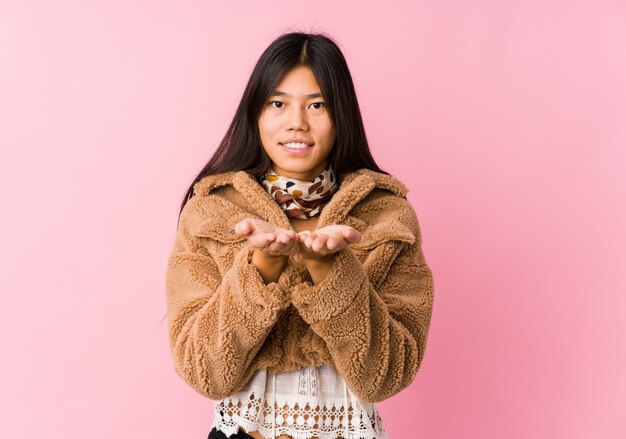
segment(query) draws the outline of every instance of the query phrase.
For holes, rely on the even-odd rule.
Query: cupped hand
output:
[[[315,259],[322,259],[331,257],[333,254],[345,248],[350,244],[360,241],[361,237],[361,233],[357,230],[347,225],[329,225],[312,231],[302,231],[298,233],[300,240],[300,252],[304,258]]]
[[[251,246],[256,248],[263,252],[269,256],[287,256],[299,252],[299,236],[294,230],[290,230],[278,227],[272,224],[257,218],[247,218],[237,223],[234,227],[234,231],[239,235],[246,236]]]

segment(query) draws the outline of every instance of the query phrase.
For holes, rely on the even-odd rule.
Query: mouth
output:
[[[279,144],[283,150],[289,153],[294,154],[304,154],[308,152],[313,146],[313,144],[301,143],[288,143],[284,144],[280,143]]]

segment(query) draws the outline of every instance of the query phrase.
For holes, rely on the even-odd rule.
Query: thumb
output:
[[[343,235],[347,241],[351,243],[354,242],[358,242],[360,239],[360,233],[354,229],[352,228],[348,228],[343,230]]]
[[[236,224],[234,228],[236,233],[240,234],[244,234],[246,235],[250,233],[252,225],[249,223],[251,222],[246,219]]]

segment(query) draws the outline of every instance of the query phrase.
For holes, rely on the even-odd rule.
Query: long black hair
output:
[[[337,43],[324,33],[289,32],[281,35],[268,46],[259,58],[249,79],[230,126],[212,157],[195,178],[187,190],[180,207],[179,218],[186,203],[193,195],[193,185],[206,176],[222,172],[243,170],[253,175],[257,180],[271,168],[271,162],[262,145],[258,128],[258,119],[268,98],[285,75],[295,67],[306,66],[311,69],[319,85],[327,108],[336,131],[336,138],[328,158],[339,185],[345,172],[365,168],[389,175],[377,165],[370,152],[352,78],[345,59]]]
[[[311,69],[319,85],[327,108],[336,131],[336,138],[328,158],[339,183],[345,172],[362,168],[366,168],[386,174],[375,162],[370,152],[352,79],[345,59],[337,43],[330,37],[322,33],[289,32],[277,37],[264,51],[254,67],[232,121],[218,148],[190,185],[180,206],[179,218],[186,203],[193,195],[193,185],[205,176],[222,172],[243,170],[253,175],[257,180],[270,169],[271,162],[262,145],[258,128],[258,119],[266,102],[276,86],[289,71],[298,66],[306,66]]]

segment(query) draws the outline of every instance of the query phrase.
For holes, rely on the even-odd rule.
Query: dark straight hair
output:
[[[345,59],[340,49],[333,39],[323,33],[289,32],[277,37],[262,53],[251,74],[230,126],[212,157],[195,178],[189,187],[181,204],[179,217],[186,203],[193,195],[193,185],[205,176],[222,172],[243,170],[251,174],[259,181],[262,175],[270,169],[271,161],[261,143],[258,127],[258,120],[270,95],[285,75],[295,67],[306,66],[310,68],[318,83],[333,124],[336,130],[336,138],[328,158],[339,184],[345,172],[365,168],[385,174],[390,174],[378,167],[370,152],[352,78]]]
[[[323,33],[289,32],[277,37],[264,51],[254,67],[234,116],[226,133],[212,157],[195,178],[187,190],[180,207],[179,218],[186,203],[193,195],[193,186],[205,176],[222,172],[243,170],[253,175],[258,180],[271,168],[271,162],[262,145],[258,129],[258,119],[272,92],[285,75],[295,67],[306,66],[310,68],[318,83],[336,132],[336,138],[328,158],[339,185],[345,172],[365,168],[389,175],[377,165],[370,152],[352,78],[345,59],[340,49],[333,39]]]

